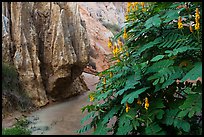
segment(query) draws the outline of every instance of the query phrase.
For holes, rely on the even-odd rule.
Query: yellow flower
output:
[[[195,30],[199,30],[200,26],[199,19],[200,19],[199,10],[200,9],[196,8],[195,19],[196,24],[195,25]]]
[[[130,12],[131,2],[128,2],[127,5],[127,12]]]
[[[105,88],[106,90],[106,85],[103,85],[103,92],[107,92],[106,91]]]
[[[129,56],[129,54],[130,53],[126,52],[126,56]]]
[[[88,97],[90,97],[90,101],[91,103],[94,99],[95,98],[91,95]]]
[[[131,6],[132,10],[134,10],[135,6],[135,4],[133,2]]]
[[[138,10],[138,6],[137,4],[135,10],[137,11]]]
[[[192,25],[189,26],[190,32],[194,32],[193,31]]]
[[[125,15],[125,19],[127,22],[128,18],[128,14]]]
[[[141,2],[142,9],[144,9],[145,3],[143,2]]]
[[[137,2],[133,2],[133,4],[132,4],[134,7],[135,9],[135,6],[139,3]]]
[[[182,19],[181,21],[181,16],[179,16],[178,21],[178,29],[179,29],[183,28]]]
[[[138,10],[138,4],[137,6],[138,2],[133,2],[132,5],[132,9],[133,11]]]
[[[138,99],[137,102],[137,104],[141,105],[142,104],[140,99]]]
[[[119,47],[122,47],[123,44],[120,39],[118,39],[118,43]]]
[[[121,46],[119,49],[119,52],[122,52],[123,50],[123,48]]]
[[[113,56],[115,57],[117,53],[116,48],[116,46],[114,46],[113,49]]]
[[[129,108],[128,103],[126,103],[126,113],[130,110],[130,106]]]
[[[134,2],[134,5],[137,5],[138,3],[139,2]]]
[[[102,77],[104,75],[101,73],[100,72],[99,77]]]
[[[128,37],[126,32],[126,28],[124,28],[124,32],[123,37],[124,39],[128,39],[126,38]]]
[[[200,23],[196,23],[195,26],[195,30],[199,30],[200,26]]]
[[[115,49],[116,55],[118,54],[119,50],[117,46],[118,45],[115,45]]]
[[[115,48],[114,47],[112,52],[114,57],[115,55]]]
[[[104,76],[103,83],[104,84],[106,84],[106,78]]]
[[[108,43],[108,47],[111,48],[112,47],[112,43],[110,39],[109,39]]]
[[[148,110],[149,105],[147,96],[145,99],[145,109]]]
[[[123,43],[119,40],[121,39],[118,39],[119,51],[120,52],[124,51],[123,50],[123,47],[122,49]]]
[[[145,12],[146,10],[146,8],[142,8],[142,11]]]
[[[200,20],[199,10],[200,9],[196,8],[195,19],[198,23],[199,18]]]
[[[124,48],[126,52],[126,56],[129,56],[128,47],[124,47]]]
[[[110,73],[110,78],[114,77],[113,76],[113,73],[111,71]]]

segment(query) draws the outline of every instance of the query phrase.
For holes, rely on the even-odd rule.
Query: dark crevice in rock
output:
[[[35,15],[33,11],[33,16],[32,20],[36,30],[37,36],[37,43],[36,47],[38,52],[37,51],[37,56],[40,62],[39,66],[41,78],[42,78],[42,82],[45,92],[46,93],[47,93],[46,86],[47,79],[46,70],[46,66],[44,62],[44,40],[43,42],[44,37],[45,33],[44,35],[45,30],[44,25],[46,21],[45,16],[40,16],[43,15],[39,13],[37,9],[37,5],[34,5],[34,6],[33,10],[38,12]],[[41,98],[38,98],[38,102],[39,100]]]

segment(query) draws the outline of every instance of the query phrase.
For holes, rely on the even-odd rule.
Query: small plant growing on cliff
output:
[[[129,134],[136,135],[160,135],[164,134],[171,135],[193,135],[202,134],[202,63],[201,59],[202,55],[202,24],[202,8],[201,3],[191,2],[187,3],[181,2],[157,2],[151,3],[137,2],[131,3],[129,2],[127,7],[126,24],[121,32],[112,39],[112,43],[118,43],[108,47],[110,47],[113,51],[114,56],[112,60],[114,65],[99,74],[100,80],[97,86],[97,91],[92,93],[90,97],[91,105],[83,106],[82,111],[83,113],[86,109],[89,113],[80,121],[83,123],[90,118],[92,121],[77,131],[80,133],[85,132],[89,129],[94,128],[93,134],[100,135],[108,134],[121,135],[125,135]],[[125,42],[119,40],[122,35]],[[109,121],[114,118],[114,122]]]

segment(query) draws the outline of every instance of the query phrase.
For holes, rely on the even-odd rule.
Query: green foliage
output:
[[[84,124],[84,122],[94,116],[95,112],[96,111],[93,111],[91,112],[84,117],[81,121],[81,124]]]
[[[196,62],[194,68],[189,71],[181,80],[182,82],[188,80],[186,79],[195,80],[199,77],[202,77],[202,63],[201,62],[197,62],[197,64]]]
[[[8,128],[2,129],[2,135],[31,135],[31,131],[28,130],[22,127],[18,126],[12,128]]]
[[[27,130],[28,121],[29,120],[27,120],[25,118],[18,120],[14,125],[14,126],[10,128],[3,128],[2,131],[2,135],[31,135],[31,132],[28,128]]]
[[[88,124],[84,126],[80,129],[75,132],[79,133],[83,133],[91,129],[92,128],[91,124]]]
[[[118,127],[116,134],[117,135],[125,135],[129,133],[133,128],[133,127],[130,123],[130,118],[127,117],[125,113],[124,113],[120,116],[119,120]]]
[[[136,100],[139,96],[139,94],[143,93],[143,92],[149,88],[150,87],[144,87],[146,88],[142,88],[136,91],[132,92],[129,94],[124,96],[121,102],[121,104],[124,104],[126,102],[131,103],[129,104],[133,103],[133,102],[136,97]]]
[[[151,59],[152,62],[157,61],[165,57],[163,56],[165,55],[158,55]]]
[[[145,134],[150,135],[165,135],[164,131],[162,131],[162,129],[158,124],[154,123],[151,124],[151,125],[145,128]]]
[[[189,94],[189,95],[182,105],[178,107],[183,111],[180,111],[178,115],[178,116],[183,117],[187,115],[187,113],[189,118],[190,118],[196,114],[197,113],[201,112],[202,110],[202,96],[200,94],[196,94],[196,93],[194,94]]]
[[[158,14],[156,14],[156,15],[150,18],[146,21],[144,25],[146,28],[147,29],[148,29],[153,26],[158,27],[161,25],[161,19],[160,19]]]
[[[202,8],[201,3],[190,2],[187,9],[184,2],[151,2],[144,8],[138,3],[138,10],[131,9],[128,14],[128,18],[122,31],[112,38],[114,43],[123,35],[125,28],[127,33],[128,37],[123,44],[123,50],[112,58],[113,64],[110,68],[99,73],[100,79],[96,91],[92,93],[95,98],[91,105],[83,106],[83,112],[86,108],[89,113],[85,118],[86,119],[92,116],[92,122],[89,123],[89,129],[95,127],[93,134],[136,135],[134,134],[147,135],[187,135],[202,134],[202,82],[198,81],[202,78],[202,26],[196,31],[193,26],[193,33],[189,29],[190,22],[195,22],[195,9],[199,8],[199,15],[202,16]],[[183,28],[178,30],[178,19],[180,15],[182,18]],[[116,122],[109,123],[114,117]],[[84,126],[83,132],[88,129]],[[198,21],[202,24],[202,18]],[[106,83],[103,82],[104,78],[106,78]],[[112,71],[112,77],[109,76]],[[94,116],[91,113],[94,112]]]
[[[172,109],[170,110],[166,110],[166,116],[164,120],[166,120],[163,122],[167,125],[173,125],[175,127],[183,129],[185,132],[189,132],[190,130],[190,124],[186,121],[182,119],[184,118],[182,118],[177,115],[179,110],[180,109]]]

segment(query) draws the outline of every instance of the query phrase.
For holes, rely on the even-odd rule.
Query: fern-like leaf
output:
[[[156,72],[158,72],[158,70],[162,69],[167,68],[173,64],[175,62],[173,60],[165,59],[167,60],[162,60],[155,63],[147,69],[146,73],[145,74]]]
[[[201,112],[202,110],[202,96],[199,94],[190,94],[186,97],[188,98],[184,101],[183,105],[179,106],[179,108],[183,111],[179,112],[178,116],[180,117],[183,117],[187,115],[187,113],[189,118],[190,118],[196,114],[197,112]]]
[[[126,83],[124,88],[120,90],[116,93],[116,97],[118,95],[122,95],[124,92],[130,89],[134,89],[136,84],[140,83],[139,82],[139,80],[138,82],[135,76],[136,75],[130,75],[132,76],[128,76],[127,79]]]
[[[133,127],[130,121],[130,118],[127,117],[125,113],[123,113],[119,119],[118,129],[117,130],[116,135],[125,135],[129,133],[133,128]]]
[[[171,110],[166,110],[166,114],[164,123],[167,125],[173,125],[173,126],[178,128],[178,129],[180,128],[184,130],[185,132],[189,132],[190,128],[190,124],[186,121],[182,119],[183,118],[177,116],[177,114],[179,111],[179,109],[169,109]]]
[[[138,50],[134,56],[138,56],[139,55],[143,52],[150,48],[151,48],[157,44],[160,43],[162,38],[160,37],[156,39],[155,40],[150,42],[146,44],[140,48]]]
[[[101,119],[97,124],[96,130],[94,131],[93,135],[106,135],[107,133],[110,129],[111,128],[107,128],[106,124],[103,124]]]
[[[121,107],[119,106],[116,106],[112,107],[112,108],[103,118],[102,124],[106,124],[109,120],[110,119],[119,111]]]
[[[162,135],[166,134],[163,132],[161,127],[157,124],[155,123],[157,122],[151,124],[145,128],[145,133],[148,135],[161,135],[164,134]]]
[[[91,123],[88,124],[84,126],[80,129],[76,131],[78,133],[82,133],[87,131],[91,129],[92,127],[91,128]]]
[[[149,87],[144,87],[146,88],[142,88],[133,92],[130,93],[124,96],[121,102],[121,104],[124,104],[126,102],[131,103],[129,104],[133,103],[134,99],[136,98],[137,99],[139,95],[140,94],[147,90]]]
[[[80,123],[81,121],[81,124],[84,124],[85,121],[93,117],[94,117],[95,111],[93,111],[89,113],[82,119],[81,119]]]
[[[157,61],[163,58],[165,56],[163,55],[158,55],[151,59],[152,63],[153,62]]]
[[[199,50],[199,48],[196,48],[188,46],[184,46],[182,47],[176,48],[172,50],[167,50],[164,52],[168,54],[168,57],[174,56],[178,54],[178,53],[182,53],[187,51],[188,50]]]
[[[202,62],[199,62],[195,63],[195,64],[194,68],[189,71],[181,80],[181,82],[183,82],[187,80],[188,79],[192,80],[196,80],[198,77],[202,77]]]
[[[176,66],[171,66],[167,68],[162,68],[159,70],[157,70],[158,72],[150,76],[147,80],[149,80],[150,81],[155,79],[155,82],[154,80],[153,85],[157,85],[158,82],[163,83],[162,87],[160,88],[165,88],[167,86],[171,84],[176,80],[174,79],[181,78],[181,77],[183,73],[183,71],[180,67]]]

